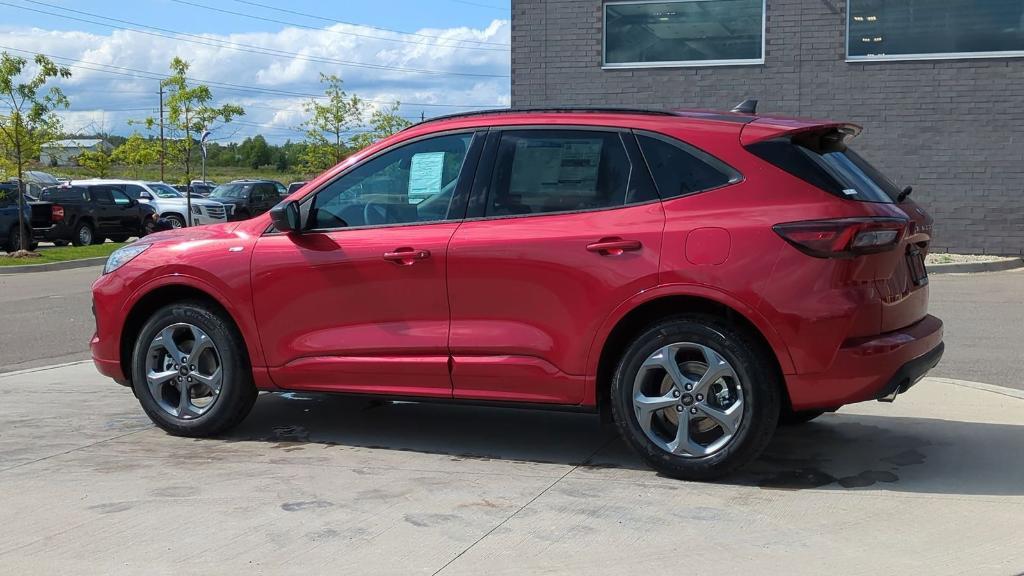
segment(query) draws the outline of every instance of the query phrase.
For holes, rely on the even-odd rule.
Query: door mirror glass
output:
[[[285,201],[277,205],[270,210],[271,219],[275,228],[279,231],[291,234],[301,233],[301,213],[297,202],[293,201]]]
[[[152,200],[153,198],[152,194],[149,193],[151,192],[146,191],[142,191],[141,193],[140,191],[138,198],[142,200]]]

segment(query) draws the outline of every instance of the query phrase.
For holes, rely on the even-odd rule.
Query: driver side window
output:
[[[411,223],[441,221],[454,217],[449,212],[460,172],[473,137],[472,133],[436,137],[415,142],[387,152],[355,168],[317,193],[313,201],[309,227],[316,229],[406,224]]]

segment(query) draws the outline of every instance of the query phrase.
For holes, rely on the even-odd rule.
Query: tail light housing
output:
[[[784,239],[800,251],[817,258],[851,258],[861,255],[888,251],[899,245],[907,232],[910,221],[898,218],[842,218],[836,219],[792,222],[775,225],[773,229]]]
[[[53,222],[58,222],[63,220],[65,215],[65,211],[63,206],[57,205],[52,205],[51,208],[51,218]]]

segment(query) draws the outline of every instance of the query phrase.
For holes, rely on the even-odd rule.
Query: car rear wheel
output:
[[[174,435],[197,437],[211,436],[232,428],[244,419],[251,409],[257,396],[249,363],[244,353],[245,345],[238,331],[221,312],[202,302],[183,302],[169,305],[157,311],[144,326],[137,339],[132,359],[133,388],[143,408],[156,425]]]
[[[22,236],[19,232],[19,228],[16,223],[10,230],[3,246],[4,250],[10,253],[12,253],[22,249]],[[31,240],[32,232],[29,230],[25,230],[25,236],[29,241],[30,250],[34,250],[36,245]]]
[[[186,223],[183,217],[175,214],[169,214],[165,218],[170,224],[172,228],[177,229],[186,227]]]
[[[72,243],[76,246],[86,246],[94,243],[94,232],[92,226],[88,223],[80,223],[75,229],[72,239]]]
[[[622,435],[647,463],[665,475],[686,480],[710,480],[729,473],[757,457],[772,437],[778,418],[780,397],[777,373],[767,352],[745,332],[716,317],[700,315],[687,315],[667,319],[654,325],[637,337],[622,355],[613,379],[611,393],[613,414]]]

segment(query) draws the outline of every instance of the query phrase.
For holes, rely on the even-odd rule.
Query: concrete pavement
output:
[[[1024,461],[1019,456],[1024,430],[1024,393],[929,377],[893,404],[868,403],[849,407],[801,428],[781,429],[763,457],[739,477],[710,485],[661,478],[641,464],[594,416],[441,405],[383,404],[319,395],[263,395],[240,429],[217,441],[173,438],[151,427],[130,391],[99,377],[88,363],[0,376],[0,574],[74,573],[79,574],[512,574],[557,573],[616,574],[876,574],[880,573],[1015,574],[1024,571]]]

